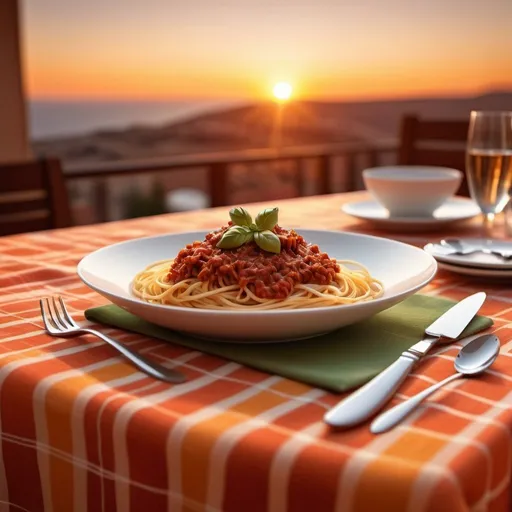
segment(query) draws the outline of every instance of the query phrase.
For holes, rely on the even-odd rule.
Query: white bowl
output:
[[[78,274],[87,285],[119,306],[149,322],[197,336],[232,342],[281,341],[315,336],[365,319],[398,303],[426,285],[434,277],[437,267],[435,259],[424,251],[413,246],[387,239],[364,235],[329,231],[298,229],[299,233],[308,241],[316,244],[333,258],[355,260],[367,266],[372,275],[384,282],[384,293],[380,298],[358,304],[316,308],[279,311],[223,311],[150,304],[133,296],[130,290],[130,284],[135,274],[154,261],[173,257],[187,244],[197,240],[203,240],[206,232],[180,233],[132,240],[101,248],[82,259],[77,268]]]
[[[422,217],[431,216],[435,210],[441,206],[450,196],[454,195],[461,183],[463,176],[461,171],[454,169],[439,167],[413,166],[392,166],[367,169],[363,171],[363,177],[364,183],[369,192],[388,210],[391,216],[400,217],[407,217],[411,216]]]

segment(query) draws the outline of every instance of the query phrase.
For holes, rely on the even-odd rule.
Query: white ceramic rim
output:
[[[365,169],[363,172],[363,177],[372,179],[374,181],[387,182],[391,181],[396,182],[419,183],[424,182],[451,182],[462,178],[462,171],[455,169],[446,167],[426,166],[412,166],[384,166]]]
[[[164,311],[193,312],[198,315],[211,315],[212,313],[222,315],[252,315],[256,316],[277,315],[295,316],[314,311],[332,311],[339,308],[355,310],[367,307],[367,301],[354,304],[347,304],[314,308],[305,308],[285,310],[262,310],[258,311],[218,310],[205,309],[156,304],[152,304],[132,296],[125,297],[121,300],[135,304],[143,304]],[[409,289],[396,294],[391,298],[399,298],[410,295],[426,286],[436,275],[438,268],[438,262],[433,256],[422,249],[415,246],[394,240],[376,236],[341,231],[308,229],[311,231],[320,231],[337,235],[352,236],[356,238],[362,237],[369,239],[384,240],[395,245],[404,245],[413,250],[419,251],[430,258],[432,271],[421,282]],[[201,234],[204,236],[209,231],[202,231],[168,233],[161,235],[137,238],[120,242],[103,247],[83,257],[77,265],[77,273],[81,280],[89,287],[104,296],[105,291],[91,283],[83,274],[82,269],[87,258],[93,254],[97,254],[114,246],[120,246],[131,243],[135,240],[153,239],[190,233],[191,237]],[[374,303],[388,302],[391,297],[385,296],[370,301]],[[115,295],[113,292],[107,291],[108,295]],[[291,228],[300,231],[302,228]]]

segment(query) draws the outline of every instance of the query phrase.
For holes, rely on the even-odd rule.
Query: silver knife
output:
[[[453,340],[460,335],[476,314],[486,299],[486,294],[482,291],[464,299],[452,307],[429,326],[425,330],[425,337],[400,355],[398,359],[370,381],[334,407],[325,414],[324,421],[328,424],[335,427],[351,427],[363,422],[374,414],[387,403],[418,361],[442,338]]]

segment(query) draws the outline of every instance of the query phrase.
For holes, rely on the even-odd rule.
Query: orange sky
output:
[[[509,52],[512,42],[508,20],[512,19],[512,1],[492,0],[474,4],[469,11],[467,0],[437,0],[410,2],[406,0],[360,0],[349,6],[336,0],[299,1],[229,0],[220,3],[207,0],[126,2],[119,0],[70,2],[66,0],[26,1],[24,5],[25,80],[29,95],[34,98],[157,99],[208,98],[267,98],[275,82],[283,80],[293,84],[296,97],[326,99],[395,97],[429,95],[466,94],[489,89],[512,88],[512,67]]]

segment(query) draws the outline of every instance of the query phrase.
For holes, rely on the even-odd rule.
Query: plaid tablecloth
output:
[[[86,308],[107,302],[81,283],[75,273],[76,264],[87,253],[114,242],[149,235],[216,227],[227,219],[227,207],[207,212],[179,214],[0,238],[0,511],[230,511],[237,512],[332,511],[394,511],[427,512],[479,510],[505,511],[510,509],[512,432],[512,291],[507,283],[480,282],[441,271],[424,293],[458,299],[481,289],[490,295],[481,312],[492,317],[503,348],[493,368],[480,378],[455,381],[399,427],[382,436],[371,436],[367,425],[344,432],[333,432],[321,421],[324,413],[340,396],[210,356],[129,333],[109,330],[113,336],[161,361],[175,361],[190,380],[181,386],[170,386],[139,373],[106,344],[93,338],[55,339],[44,333],[38,307],[38,298],[60,293],[78,320]],[[371,232],[370,227],[340,213],[341,202],[361,197],[353,194],[306,198],[279,202],[281,225]],[[450,345],[428,358],[398,391],[400,400],[451,374],[458,347]],[[471,224],[442,233],[379,234],[418,244],[447,235],[476,235],[476,226]]]

